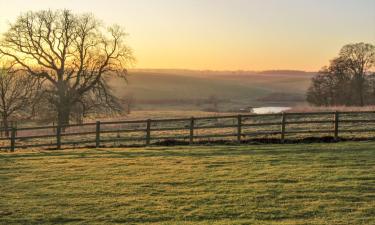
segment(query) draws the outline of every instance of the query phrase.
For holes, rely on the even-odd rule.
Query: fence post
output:
[[[151,133],[151,121],[149,118],[147,121],[146,136],[146,145],[150,145]]]
[[[337,110],[334,115],[334,139],[337,140],[338,140],[339,136],[339,113]]]
[[[193,116],[190,120],[190,131],[189,142],[191,146],[194,142],[194,126],[195,120]]]
[[[95,142],[96,144],[96,148],[99,148],[100,146],[100,124],[101,126],[100,121],[97,121],[96,124],[96,138]]]
[[[56,146],[57,150],[60,150],[61,148],[61,134],[62,128],[59,124],[56,129]]]
[[[16,128],[12,127],[11,132],[11,152],[14,152],[15,150],[15,144],[16,138],[15,140],[16,136]]]
[[[285,125],[286,119],[286,114],[284,113],[282,113],[281,124],[281,142],[284,143],[285,141],[285,133],[286,123]]]
[[[242,115],[238,115],[237,118],[237,140],[240,144],[241,141],[242,131]]]

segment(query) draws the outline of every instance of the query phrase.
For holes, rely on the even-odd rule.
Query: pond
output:
[[[253,112],[256,114],[263,114],[276,113],[280,113],[288,110],[292,108],[289,107],[261,107],[257,108],[253,108]]]

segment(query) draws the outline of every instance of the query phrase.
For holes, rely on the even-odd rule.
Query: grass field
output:
[[[333,144],[271,145],[235,146],[210,146],[116,149],[95,149],[52,151],[32,151],[11,153],[0,153],[0,224],[136,224],[140,223],[161,224],[375,224],[375,142],[348,142]]]

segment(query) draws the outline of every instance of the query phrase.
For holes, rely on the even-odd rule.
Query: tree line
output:
[[[375,105],[375,46],[368,43],[356,43],[346,45],[340,50],[339,55],[330,62],[329,66],[323,67],[316,76],[312,78],[312,82],[307,92],[307,101],[311,104],[318,106],[356,106]]]
[[[118,25],[106,26],[91,14],[75,14],[68,10],[45,10],[21,14],[3,35],[0,41],[0,59],[2,64],[0,71],[0,112],[4,126],[7,128],[8,120],[14,115],[32,117],[36,115],[50,121],[55,121],[62,126],[68,124],[75,116],[79,117],[93,113],[115,113],[123,111],[119,100],[113,93],[107,82],[111,77],[120,77],[125,81],[127,73],[127,66],[132,63],[134,59],[131,49],[126,45],[125,38],[127,34]]]

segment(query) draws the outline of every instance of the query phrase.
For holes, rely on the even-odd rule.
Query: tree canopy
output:
[[[375,45],[364,43],[346,44],[341,50],[338,57],[337,57],[331,61],[329,66],[324,68],[312,79],[312,83],[307,93],[307,101],[312,104],[320,106],[345,105],[348,106],[362,106],[371,104],[375,104],[375,83],[373,82],[375,75]]]
[[[133,61],[133,55],[131,49],[127,46],[125,41],[126,33],[117,25],[107,27],[91,14],[75,14],[68,10],[60,10],[54,11],[49,10],[45,11],[28,12],[19,16],[6,32],[0,42],[0,52],[6,59],[11,61],[14,70],[21,71],[31,77],[41,79],[44,96],[51,108],[55,113],[59,124],[68,124],[73,111],[78,108],[83,114],[93,109],[111,112],[121,110],[117,98],[113,95],[107,83],[107,79],[113,76],[125,78],[129,64]]]

